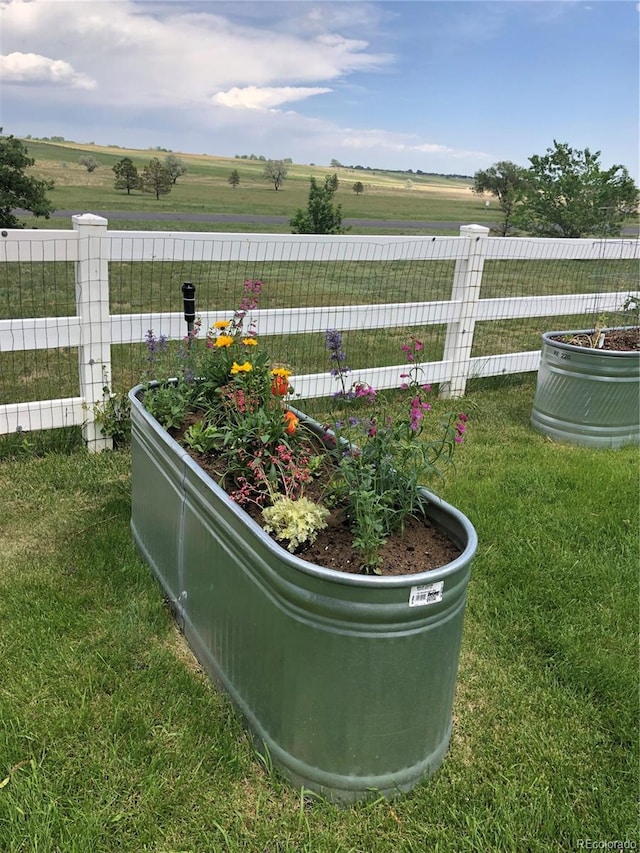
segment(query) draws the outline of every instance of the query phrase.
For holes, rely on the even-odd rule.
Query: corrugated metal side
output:
[[[581,347],[551,340],[552,336],[578,334],[569,332],[550,332],[543,334],[541,360],[530,422],[536,430],[556,440],[593,448],[616,448],[640,442],[640,352],[618,352]]]
[[[191,647],[213,678],[223,685],[244,715],[259,744],[292,781],[344,803],[370,796],[372,789],[393,797],[435,772],[446,752],[449,740],[467,586],[476,545],[475,532],[465,516],[443,502],[433,502],[436,519],[466,550],[456,561],[431,573],[393,578],[346,575],[302,561],[276,544],[205,475],[159,427],[153,441],[140,435],[153,427],[139,417],[132,452],[138,458],[133,476],[153,477],[154,487],[145,491],[149,506],[134,499],[133,535],[157,573],[167,572],[166,586],[174,586],[179,577],[178,611]],[[443,581],[442,600],[425,606],[408,606],[411,587]],[[168,548],[164,536],[169,527],[164,514],[170,504],[183,521],[170,528],[179,532],[178,546]],[[163,534],[157,537],[149,517],[159,513]],[[159,487],[164,478],[171,480],[169,501]],[[170,553],[182,568],[180,572],[166,564]],[[182,508],[173,504],[173,495],[182,492]],[[150,474],[154,465],[164,469],[162,473]],[[168,445],[157,453],[157,440]]]

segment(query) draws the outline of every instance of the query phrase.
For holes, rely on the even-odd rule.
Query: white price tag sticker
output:
[[[430,605],[441,601],[443,596],[444,581],[440,581],[429,585],[421,585],[412,587],[410,592],[409,603],[410,607]]]

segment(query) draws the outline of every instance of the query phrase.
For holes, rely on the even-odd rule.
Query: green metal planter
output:
[[[530,424],[538,431],[556,440],[591,448],[616,448],[640,442],[640,352],[615,351],[585,347],[553,340],[552,337],[590,334],[593,330],[547,332],[542,337],[541,359]]]
[[[248,723],[258,745],[295,785],[311,789],[334,801],[349,802],[375,795],[397,796],[433,773],[442,761],[449,743],[467,586],[478,538],[466,516],[433,495],[431,505],[431,519],[457,543],[463,553],[454,561],[435,570],[409,576],[385,577],[345,574],[304,561],[277,545],[191,458],[144,409],[140,385],[130,392],[132,415],[132,531],[136,543],[162,585],[191,647],[210,675],[226,689]]]

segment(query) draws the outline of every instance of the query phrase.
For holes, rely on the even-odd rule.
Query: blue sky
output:
[[[0,115],[5,134],[44,136],[58,135],[75,141],[222,155],[249,154],[326,165],[334,158],[345,164],[470,175],[506,158],[526,167],[530,155],[544,153],[554,140],[601,151],[602,165],[624,164],[637,182],[639,175],[639,4],[622,0],[548,0],[487,2],[458,0],[296,2],[111,0],[4,0],[0,4]]]

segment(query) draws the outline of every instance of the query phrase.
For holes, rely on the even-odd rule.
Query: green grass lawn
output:
[[[640,841],[637,817],[638,765],[638,450],[600,451],[559,445],[533,432],[528,423],[534,388],[532,376],[475,384],[463,405],[470,415],[469,435],[443,494],[473,520],[480,542],[470,584],[451,747],[437,775],[400,800],[339,808],[292,789],[257,757],[237,715],[196,664],[163,604],[161,590],[133,546],[129,530],[130,458],[127,449],[93,456],[74,448],[75,432],[39,439],[6,441],[0,466],[0,661],[0,848],[3,852],[242,851],[249,853],[384,853],[430,851],[538,851],[579,849],[580,839]],[[306,408],[320,416],[326,403],[314,402]]]

